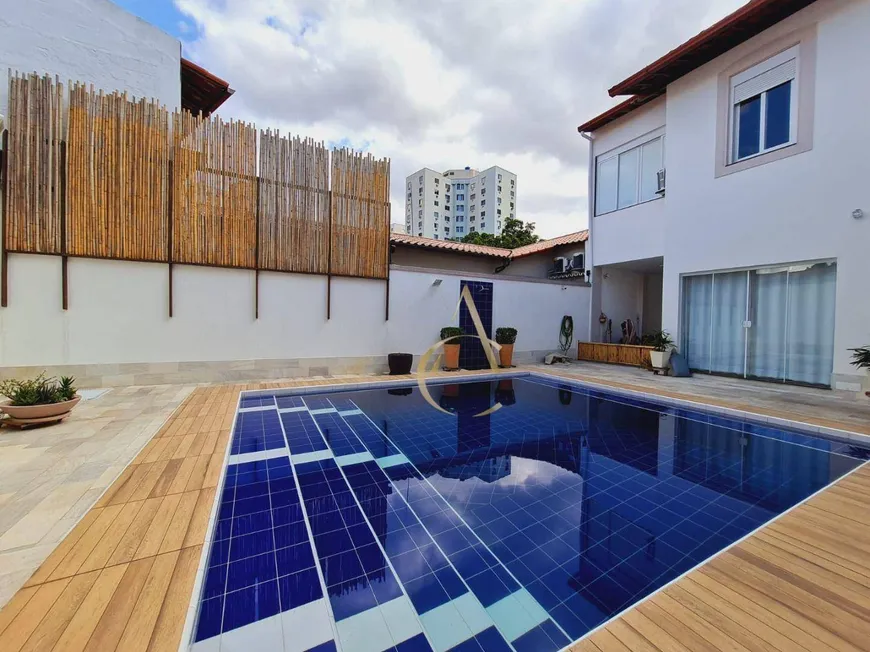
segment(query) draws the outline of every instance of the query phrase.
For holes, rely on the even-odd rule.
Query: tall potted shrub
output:
[[[852,365],[859,369],[863,369],[868,371],[868,376],[865,380],[864,384],[865,390],[870,388],[870,346],[866,347],[861,347],[849,350],[852,352]],[[866,396],[870,396],[870,391],[865,391]]]
[[[440,340],[444,342],[444,365],[446,369],[451,370],[459,369],[460,339],[464,332],[460,327],[443,327],[440,332]]]
[[[504,367],[508,367],[512,366],[512,357],[517,334],[517,329],[510,327],[501,327],[496,329],[496,342],[502,346],[499,352],[500,366]]]
[[[667,368],[674,344],[673,340],[667,331],[661,330],[651,335],[649,341],[653,348],[650,354],[651,364],[656,369],[663,369]]]

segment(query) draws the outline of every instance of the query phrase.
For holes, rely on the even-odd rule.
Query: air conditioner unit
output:
[[[666,185],[666,169],[662,169],[657,172],[657,189],[656,194],[662,195],[665,193]]]
[[[585,270],[584,261],[584,253],[576,253],[572,255],[571,268],[573,270]]]
[[[569,263],[567,258],[563,257],[555,257],[554,260],[554,272],[558,273],[562,273],[567,271]]]

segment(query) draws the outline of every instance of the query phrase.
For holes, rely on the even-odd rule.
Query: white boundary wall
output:
[[[393,351],[420,354],[437,341],[441,326],[454,324],[461,279],[491,281],[494,286],[493,327],[512,326],[520,330],[516,348],[520,361],[556,349],[561,318],[568,313],[575,318],[575,339],[588,339],[587,320],[590,290],[587,286],[463,275],[456,272],[391,270],[390,321],[385,321],[385,281],[339,278],[332,279],[331,320],[326,320],[326,277],[260,272],[259,319],[254,319],[254,271],[175,265],[172,319],[168,315],[168,265],[85,259],[69,259],[69,310],[62,310],[60,257],[11,254],[9,261],[9,306],[0,312],[0,375],[23,375],[48,367],[50,373],[72,373],[90,384],[144,384],[352,373],[383,370],[386,354]]]

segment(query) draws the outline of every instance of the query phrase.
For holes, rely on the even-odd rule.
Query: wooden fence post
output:
[[[332,266],[332,234],[333,212],[333,193],[331,189],[328,190],[328,216],[327,237],[328,241],[327,246],[327,320],[331,319],[331,284],[332,276],[331,272]]]
[[[8,161],[9,133],[5,128],[2,134],[2,149],[0,153],[0,185],[2,212],[2,243],[0,247],[2,251],[2,261],[0,261],[0,307],[8,307],[8,253],[6,245],[8,238],[9,183]]]
[[[260,207],[261,197],[261,178],[258,173],[256,180],[256,194],[255,223],[255,293],[254,304],[255,320],[259,319],[259,280],[260,264],[259,255],[260,233],[260,227],[261,211]]]
[[[60,175],[59,179],[60,191],[60,199],[59,203],[60,217],[60,248],[61,252],[62,310],[68,310],[69,301],[68,296],[68,261],[66,241],[66,197],[67,173],[66,164],[67,158],[66,145],[66,141],[60,141]]]
[[[168,189],[168,213],[167,236],[168,285],[168,314],[171,319],[173,316],[173,265],[172,261],[173,249],[173,220],[174,182],[174,160],[170,159],[168,163],[168,178],[169,182]]]

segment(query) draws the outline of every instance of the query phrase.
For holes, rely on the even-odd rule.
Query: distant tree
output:
[[[537,242],[541,239],[534,232],[535,224],[531,222],[523,223],[520,219],[507,218],[501,235],[495,235],[479,232],[471,232],[460,240],[465,243],[513,249]]]

